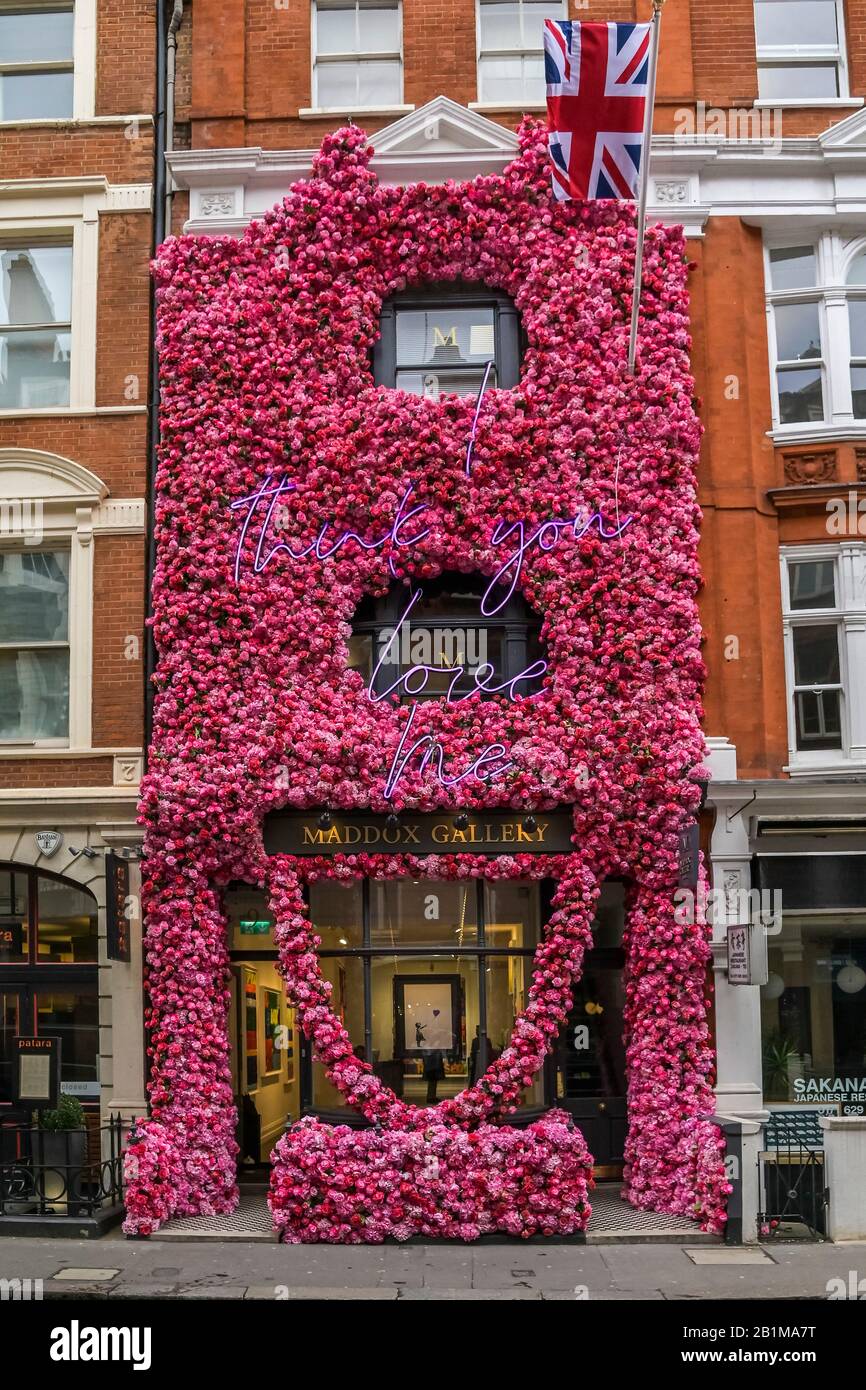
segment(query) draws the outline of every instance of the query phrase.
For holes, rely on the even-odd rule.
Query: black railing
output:
[[[109,1208],[121,1205],[123,1198],[122,1174],[123,1124],[120,1115],[111,1117],[104,1126],[52,1131],[25,1124],[0,1125],[0,1217],[51,1216],[89,1217]]]
[[[830,1196],[826,1183],[825,1157],[816,1112],[773,1112],[765,1127],[764,1146],[758,1157],[760,1198],[763,1208],[758,1215],[760,1238],[809,1234],[815,1240],[826,1236],[826,1215]]]

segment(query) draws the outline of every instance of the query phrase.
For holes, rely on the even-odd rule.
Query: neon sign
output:
[[[388,565],[396,578],[395,552],[416,546],[430,534],[429,526],[404,535],[411,522],[429,509],[427,503],[410,506],[415,483],[408,483],[401,497],[391,527],[376,540],[368,541],[351,528],[329,538],[332,521],[326,521],[311,541],[296,547],[286,540],[271,540],[276,509],[296,485],[284,477],[275,482],[270,472],[255,492],[230,504],[232,512],[246,508],[239,535],[234,567],[235,583],[240,581],[247,538],[256,541],[252,563],[253,574],[261,574],[276,556],[283,553],[295,562],[312,556],[320,560],[330,558],[352,541],[364,551],[389,549]],[[606,530],[601,512],[546,520],[529,532],[525,520],[495,522],[489,543],[497,548],[516,536],[516,545],[508,551],[481,598],[480,609],[484,617],[492,617],[506,605],[520,582],[526,555],[535,547],[544,554],[553,550],[565,533],[578,540],[596,526],[600,539],[611,540],[620,536],[635,518],[630,514],[612,530]],[[533,699],[541,690],[522,696],[515,687],[541,677],[549,669],[546,660],[535,661],[514,676],[495,684],[495,671],[489,661],[473,668],[473,688],[454,694],[467,668],[463,665],[419,663],[402,672],[385,690],[374,691],[375,682],[389,652],[423,591],[416,589],[376,663],[366,693],[374,704],[399,691],[410,698],[422,695],[432,675],[450,675],[445,702],[454,705],[481,691],[487,694],[505,694],[509,700]],[[417,706],[412,707],[385,781],[384,797],[390,799],[413,757],[420,752],[419,773],[431,767],[441,785],[452,788],[472,776],[487,783],[507,772],[514,764],[504,743],[487,744],[463,772],[448,776],[444,766],[445,749],[432,734],[421,735],[406,747],[415,726]],[[464,469],[469,477],[480,410],[492,363],[488,363],[479,392]],[[499,585],[505,592],[494,602]]]

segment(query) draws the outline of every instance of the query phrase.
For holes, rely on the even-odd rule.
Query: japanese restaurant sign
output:
[[[441,853],[466,851],[495,855],[514,852],[569,853],[572,849],[573,818],[567,811],[539,812],[532,816],[502,812],[407,814],[396,817],[359,813],[333,814],[323,826],[317,813],[279,812],[268,813],[264,822],[264,845],[267,854],[311,855],[348,852]]]

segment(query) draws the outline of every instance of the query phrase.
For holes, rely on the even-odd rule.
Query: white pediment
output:
[[[819,143],[827,154],[838,152],[866,153],[866,106],[831,126],[819,136]]]
[[[519,149],[518,140],[513,131],[441,95],[371,137],[377,156],[434,156],[472,153],[513,157]]]
[[[96,505],[108,495],[108,488],[97,476],[81,465],[63,457],[35,450],[16,448],[1,448],[0,453],[0,500],[7,502],[23,499],[31,499],[50,504]]]

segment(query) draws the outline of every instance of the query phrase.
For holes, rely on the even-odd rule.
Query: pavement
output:
[[[16,1288],[1,1281],[31,1280],[29,1298],[252,1300],[494,1301],[646,1300],[683,1301],[751,1299],[814,1300],[866,1298],[866,1243],[783,1243],[754,1247],[624,1244],[601,1246],[547,1243],[418,1244],[351,1247],[224,1242],[127,1240],[118,1231],[99,1241],[19,1237],[0,1239],[0,1301],[15,1296]]]

